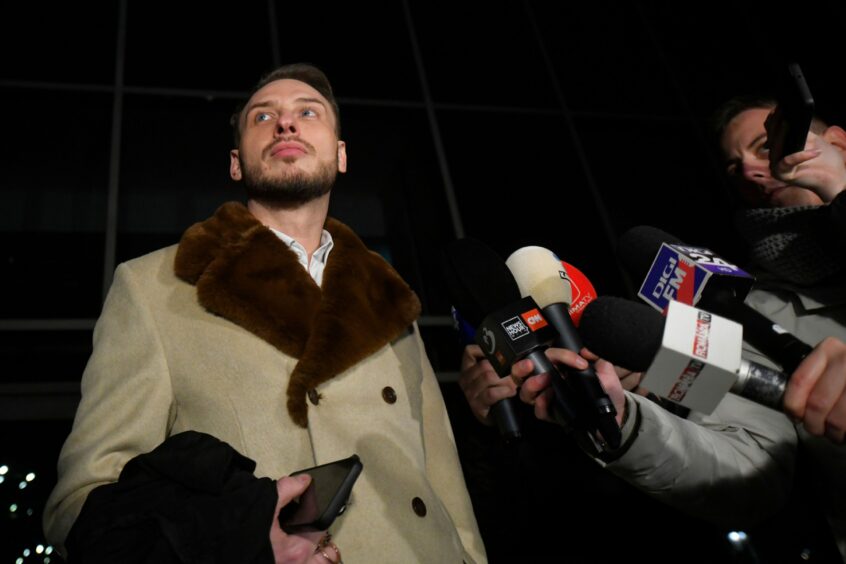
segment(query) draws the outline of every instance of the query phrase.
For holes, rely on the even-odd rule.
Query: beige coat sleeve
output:
[[[165,440],[172,403],[172,395],[168,371],[153,319],[143,302],[142,293],[126,264],[116,269],[115,278],[94,331],[94,349],[81,380],[81,399],[71,432],[61,451],[58,462],[58,482],[45,505],[44,526],[47,539],[61,550],[65,540],[89,492],[98,486],[117,481],[120,472],[127,461],[141,453],[148,452]]]

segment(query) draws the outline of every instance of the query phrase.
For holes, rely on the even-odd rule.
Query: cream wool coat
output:
[[[365,467],[355,486],[348,509],[330,528],[346,562],[438,563],[487,561],[464,481],[446,409],[413,318],[420,311],[416,297],[381,258],[367,251],[347,227],[331,220],[326,224],[336,242],[324,274],[323,295],[288,249],[239,204],[225,204],[213,218],[188,230],[179,248],[172,246],[120,265],[94,333],[94,350],[82,380],[82,398],[72,430],[59,458],[59,480],[45,508],[45,529],[50,542],[61,546],[91,489],[115,481],[127,460],[153,449],[169,436],[189,429],[211,434],[257,462],[255,476],[277,478],[303,468],[358,454]],[[304,314],[289,324],[273,302],[278,300]],[[280,277],[295,280],[286,287],[274,286]],[[399,313],[384,306],[399,300]]]

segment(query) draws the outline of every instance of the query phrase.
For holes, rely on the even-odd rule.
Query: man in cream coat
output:
[[[59,481],[45,509],[45,528],[50,541],[62,547],[67,539],[83,545],[113,523],[90,526],[75,522],[103,507],[92,493],[125,480],[127,463],[185,431],[197,431],[223,441],[255,464],[255,475],[275,486],[252,511],[247,507],[245,520],[258,518],[264,558],[272,554],[276,562],[340,562],[382,562],[485,562],[486,557],[466,489],[445,407],[416,325],[421,305],[412,290],[380,256],[367,250],[351,229],[327,216],[330,191],[337,173],[346,171],[345,143],[339,139],[338,108],[325,75],[313,66],[300,64],[281,67],[260,81],[242,110],[232,117],[236,148],[231,153],[231,177],[245,184],[248,202],[224,204],[211,218],[188,229],[179,244],[120,265],[94,334],[94,351],[82,379],[82,398],[72,430],[59,458]],[[332,542],[316,543],[315,535],[286,535],[277,524],[278,509],[305,490],[308,481],[282,477],[294,471],[346,457],[358,453],[365,467],[354,487],[348,510],[332,524]]]

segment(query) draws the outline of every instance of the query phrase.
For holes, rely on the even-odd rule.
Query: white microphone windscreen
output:
[[[517,282],[522,297],[531,296],[542,309],[553,303],[563,303],[569,306],[572,300],[572,292],[570,284],[566,277],[566,272],[560,259],[551,251],[545,248],[537,246],[526,246],[515,251],[506,259],[506,264]]]

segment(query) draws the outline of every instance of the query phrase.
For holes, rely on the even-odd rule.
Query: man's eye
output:
[[[767,143],[763,143],[757,148],[756,153],[756,155],[763,158],[767,158],[769,153],[769,146]]]
[[[261,122],[268,121],[272,119],[272,117],[269,113],[263,112],[256,114],[255,121],[257,122]]]
[[[301,115],[304,117],[317,117],[317,112],[311,108],[307,108],[302,110]]]

